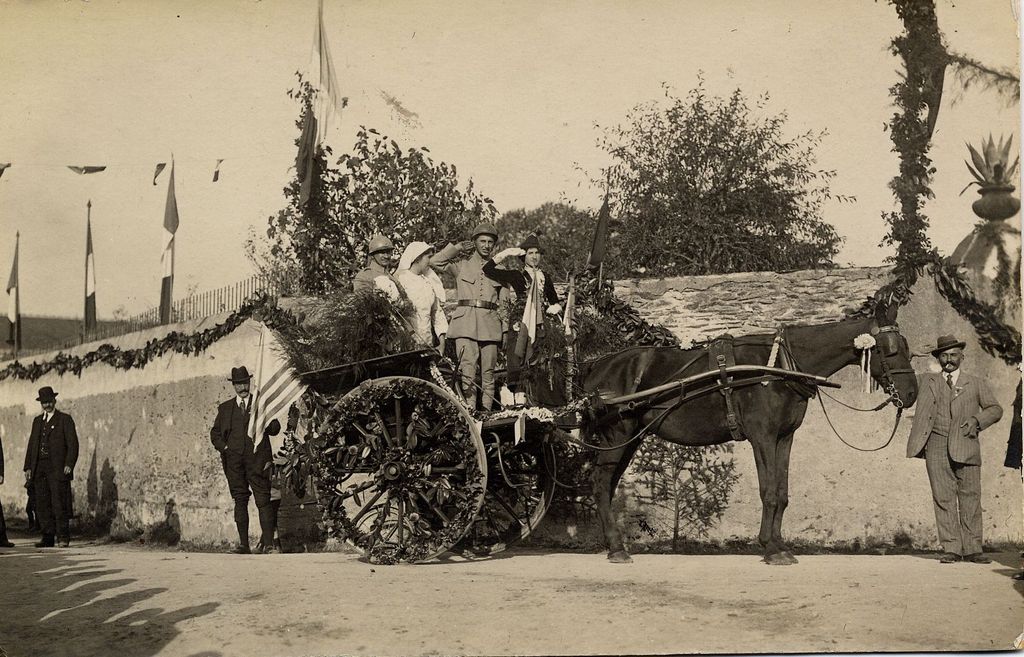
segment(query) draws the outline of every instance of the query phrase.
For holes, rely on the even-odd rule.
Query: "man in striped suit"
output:
[[[998,421],[1002,415],[1002,410],[984,379],[960,372],[965,344],[952,336],[941,336],[932,354],[942,367],[941,373],[926,373],[919,376],[917,407],[908,442],[907,458],[924,458],[931,488],[939,538],[945,553],[940,560],[942,564],[963,561],[983,564],[992,562],[982,554],[981,454],[978,436],[981,431]]]

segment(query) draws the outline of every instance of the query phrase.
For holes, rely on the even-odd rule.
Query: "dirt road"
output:
[[[391,655],[612,654],[717,652],[987,650],[1009,648],[1024,624],[1023,586],[1010,579],[1019,558],[1014,553],[996,554],[993,565],[940,565],[933,556],[804,556],[796,567],[768,567],[751,556],[638,555],[631,565],[609,565],[602,555],[512,552],[487,561],[454,560],[419,566],[369,566],[350,554],[329,553],[252,556],[148,550],[128,546],[79,544],[63,550],[35,550],[22,538],[17,548],[0,553],[0,655],[150,656]]]

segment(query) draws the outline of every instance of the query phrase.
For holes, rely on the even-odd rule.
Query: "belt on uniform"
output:
[[[498,310],[498,303],[478,300],[459,300],[457,303],[458,306],[474,307],[489,310]]]

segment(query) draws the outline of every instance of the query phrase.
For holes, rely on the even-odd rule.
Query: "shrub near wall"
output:
[[[35,391],[46,384],[59,392],[58,407],[75,417],[80,441],[80,455],[73,484],[76,522],[118,535],[136,535],[144,532],[172,542],[176,533],[183,541],[206,544],[236,539],[231,513],[232,505],[217,454],[210,444],[209,435],[217,403],[234,394],[227,379],[232,366],[247,363],[251,370],[258,346],[259,324],[248,321],[198,355],[165,354],[141,369],[120,370],[101,363],[83,370],[81,375],[47,375],[34,382],[10,378],[0,382],[0,433],[4,442],[7,485],[0,487],[0,497],[10,515],[24,515],[26,498],[20,475],[33,416],[40,413]],[[134,349],[173,330],[189,333],[207,328],[225,320],[223,315],[119,337],[109,342],[122,349]],[[75,348],[72,353],[83,354],[96,348],[98,343]],[[51,359],[54,354],[41,354],[29,360]]]

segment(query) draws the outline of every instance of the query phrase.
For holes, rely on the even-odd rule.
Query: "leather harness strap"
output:
[[[724,397],[726,405],[726,423],[734,441],[740,441],[746,440],[740,421],[738,408],[733,398],[732,378],[727,372],[726,368],[735,365],[735,358],[733,346],[734,340],[730,334],[725,334],[710,343],[707,348],[711,369],[718,368],[719,372],[719,381],[722,386],[721,393]]]

